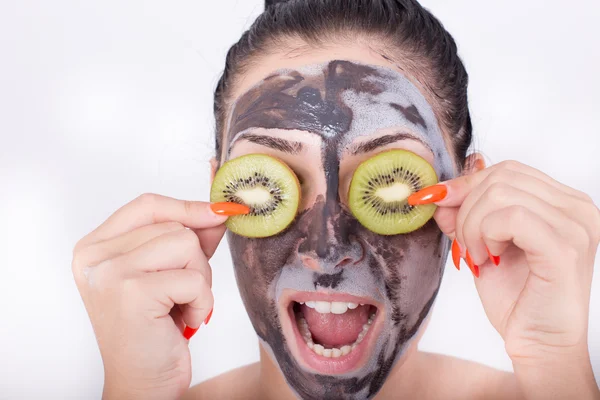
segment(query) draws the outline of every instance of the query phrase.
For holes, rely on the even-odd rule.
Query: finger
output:
[[[456,219],[459,211],[459,207],[438,207],[434,213],[433,217],[441,231],[445,234],[451,239],[455,239]]]
[[[529,192],[549,201],[552,205],[559,206],[563,206],[566,202],[564,193],[534,177],[524,174],[508,170],[500,170],[495,174],[490,174],[476,187],[472,191],[470,195],[466,197],[459,207],[438,207],[433,217],[442,231],[452,239],[455,237],[456,218],[460,208],[463,212],[467,214],[473,205],[488,188],[497,182],[507,181],[517,188]],[[491,179],[496,177],[497,180]]]
[[[505,169],[500,169],[490,175],[476,187],[472,191],[464,200],[461,206],[458,220],[462,223],[464,218],[471,213],[471,209],[483,195],[490,195],[492,201],[498,201],[502,204],[509,205],[506,198],[509,195],[502,190],[502,185],[508,185],[538,198],[556,208],[563,213],[566,218],[573,220],[564,222],[569,226],[562,226],[562,230],[572,233],[567,239],[579,238],[583,243],[591,238],[597,237],[594,227],[594,204],[586,201],[585,196],[581,198],[572,196],[561,191],[535,177],[523,173]],[[446,217],[453,214],[444,212],[444,210],[452,210],[456,208],[442,207],[435,211],[437,215],[444,216],[440,223],[442,230],[452,237],[455,227],[450,226],[452,220]],[[482,252],[480,246],[473,247],[472,245],[466,244],[471,250],[470,252],[475,262],[485,262],[485,256],[487,252]],[[580,228],[574,226],[573,222],[576,222],[587,230],[587,237],[582,237]],[[465,239],[459,235],[461,244]],[[576,236],[572,234],[574,232],[579,234]]]
[[[117,237],[103,241],[93,243],[86,247],[79,250],[74,258],[74,268],[79,269],[89,266],[94,266],[105,260],[114,258],[117,256],[128,252],[150,240],[167,233],[185,229],[183,225],[177,222],[167,222],[158,224],[148,225],[141,227]]]
[[[466,246],[475,264],[480,265],[486,262],[489,256],[481,236],[480,228],[482,220],[489,214],[504,208],[517,205],[523,207],[540,216],[553,228],[558,230],[566,228],[571,224],[565,214],[543,200],[531,194],[504,183],[495,183],[486,190],[477,200],[470,209],[462,207],[458,213],[456,223],[456,236],[458,241]],[[526,226],[522,226],[523,230],[530,229]],[[491,253],[498,256],[502,253]]]
[[[495,191],[497,196],[501,197],[505,195],[497,185],[509,185],[517,189],[537,197],[557,208],[562,209],[573,214],[574,210],[581,201],[532,176],[519,172],[503,169],[491,174],[476,187],[471,192],[464,200],[461,206],[461,213],[468,214],[471,208],[479,199],[483,194],[489,194],[491,190]],[[582,224],[587,217],[583,216],[579,219]]]
[[[427,188],[410,196],[409,203],[413,205],[434,203],[439,206],[446,207],[455,207],[460,206],[468,195],[479,185],[492,174],[505,170],[525,174],[535,178],[568,195],[577,197],[581,197],[581,192],[560,183],[538,170],[515,161],[505,161],[485,169],[471,174],[458,177]]]
[[[566,249],[561,238],[549,223],[533,212],[523,206],[515,205],[488,214],[481,222],[481,234],[485,243],[492,252],[500,251],[499,244],[508,242],[513,244],[524,251],[531,272],[537,276],[548,281],[555,279],[560,273],[560,268],[552,268],[561,264],[569,253]]]
[[[199,238],[202,249],[208,260],[213,256],[226,230],[227,229],[225,225],[220,225],[215,227],[203,229],[198,229],[194,230]]]
[[[183,334],[185,327],[185,323],[183,319],[182,310],[184,307],[184,305],[175,305],[171,310],[169,314],[173,320],[173,321],[182,334]]]
[[[183,305],[180,309],[183,320],[187,326],[198,327],[212,309],[214,300],[210,287],[204,276],[199,270],[168,270],[147,274],[135,279],[135,285],[149,294],[154,301],[150,309],[153,317],[160,318],[169,315],[172,309],[176,304]]]
[[[218,215],[211,210],[210,203],[197,201],[185,201],[155,194],[144,194],[119,209],[102,224],[81,241],[85,244],[92,243],[112,238],[145,225],[154,224],[171,221],[177,221],[190,228],[207,228],[217,226],[225,222],[228,216]]]
[[[184,229],[165,234],[149,241],[129,252],[108,261],[117,268],[146,272],[151,272],[175,269],[195,269],[200,271],[205,277],[207,282],[211,283],[212,276],[210,268],[207,260],[201,249],[197,235],[192,230]]]

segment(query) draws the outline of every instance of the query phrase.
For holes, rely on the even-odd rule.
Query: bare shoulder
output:
[[[240,367],[217,376],[194,386],[180,399],[184,400],[215,399],[248,400],[249,399],[258,398],[259,394],[259,363],[255,363]]]
[[[429,385],[427,397],[431,398],[482,399],[490,400],[515,399],[523,398],[513,373],[499,370],[479,363],[445,355],[421,352],[421,365],[424,375],[435,377],[436,385]]]

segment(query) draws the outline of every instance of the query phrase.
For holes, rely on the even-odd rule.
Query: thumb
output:
[[[438,207],[433,216],[433,217],[441,231],[447,236],[451,239],[455,239],[455,233],[457,216],[459,211],[459,207]]]
[[[208,260],[212,257],[224,235],[226,229],[226,225],[220,225],[205,229],[194,229],[194,230],[198,237],[203,252]]]
[[[414,206],[428,204],[435,204],[441,207],[460,207],[465,199],[472,191],[476,187],[493,172],[493,168],[485,168],[485,164],[479,155],[475,155],[469,167],[465,169],[465,175],[427,187],[411,195],[408,199],[408,203]]]

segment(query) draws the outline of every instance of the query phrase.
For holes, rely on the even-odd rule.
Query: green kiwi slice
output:
[[[393,235],[411,232],[423,226],[433,215],[437,207],[433,204],[428,205],[412,206],[407,203],[407,198],[413,193],[438,182],[436,173],[432,166],[421,157],[409,151],[397,149],[383,152],[361,163],[354,173],[349,189],[348,204],[353,214],[361,224],[373,232],[383,235]]]
[[[225,224],[232,232],[245,237],[258,238],[275,235],[285,229],[295,219],[300,199],[300,188],[298,179],[292,170],[283,162],[273,157],[263,154],[248,154],[231,160],[223,164],[216,174],[212,185],[210,198],[211,202],[233,202],[247,205],[251,210],[249,214],[229,217]]]

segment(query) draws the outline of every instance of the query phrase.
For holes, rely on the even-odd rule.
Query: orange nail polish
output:
[[[452,259],[455,266],[457,270],[460,270],[460,251],[457,240],[455,238],[452,244]]]
[[[212,203],[210,206],[211,209],[215,214],[227,216],[232,216],[248,214],[250,212],[250,208],[247,206],[242,204],[229,202],[221,202],[219,203]]]
[[[479,277],[479,266],[475,265],[468,250],[466,252],[466,261],[474,276],[477,278]]]
[[[206,326],[209,322],[211,318],[213,311],[213,309],[211,309],[211,310],[204,321],[204,323]]]
[[[491,254],[490,250],[486,247],[487,252],[490,259],[494,264],[494,265],[498,266],[500,262],[500,256],[495,256]]]
[[[197,328],[191,328],[188,326],[186,326],[184,330],[183,335],[187,340],[190,340],[193,335],[198,331],[199,327]]]
[[[442,184],[432,186],[428,187],[417,192],[408,197],[408,204],[412,206],[419,205],[429,204],[437,202],[443,200],[447,194],[447,190],[446,186]]]

